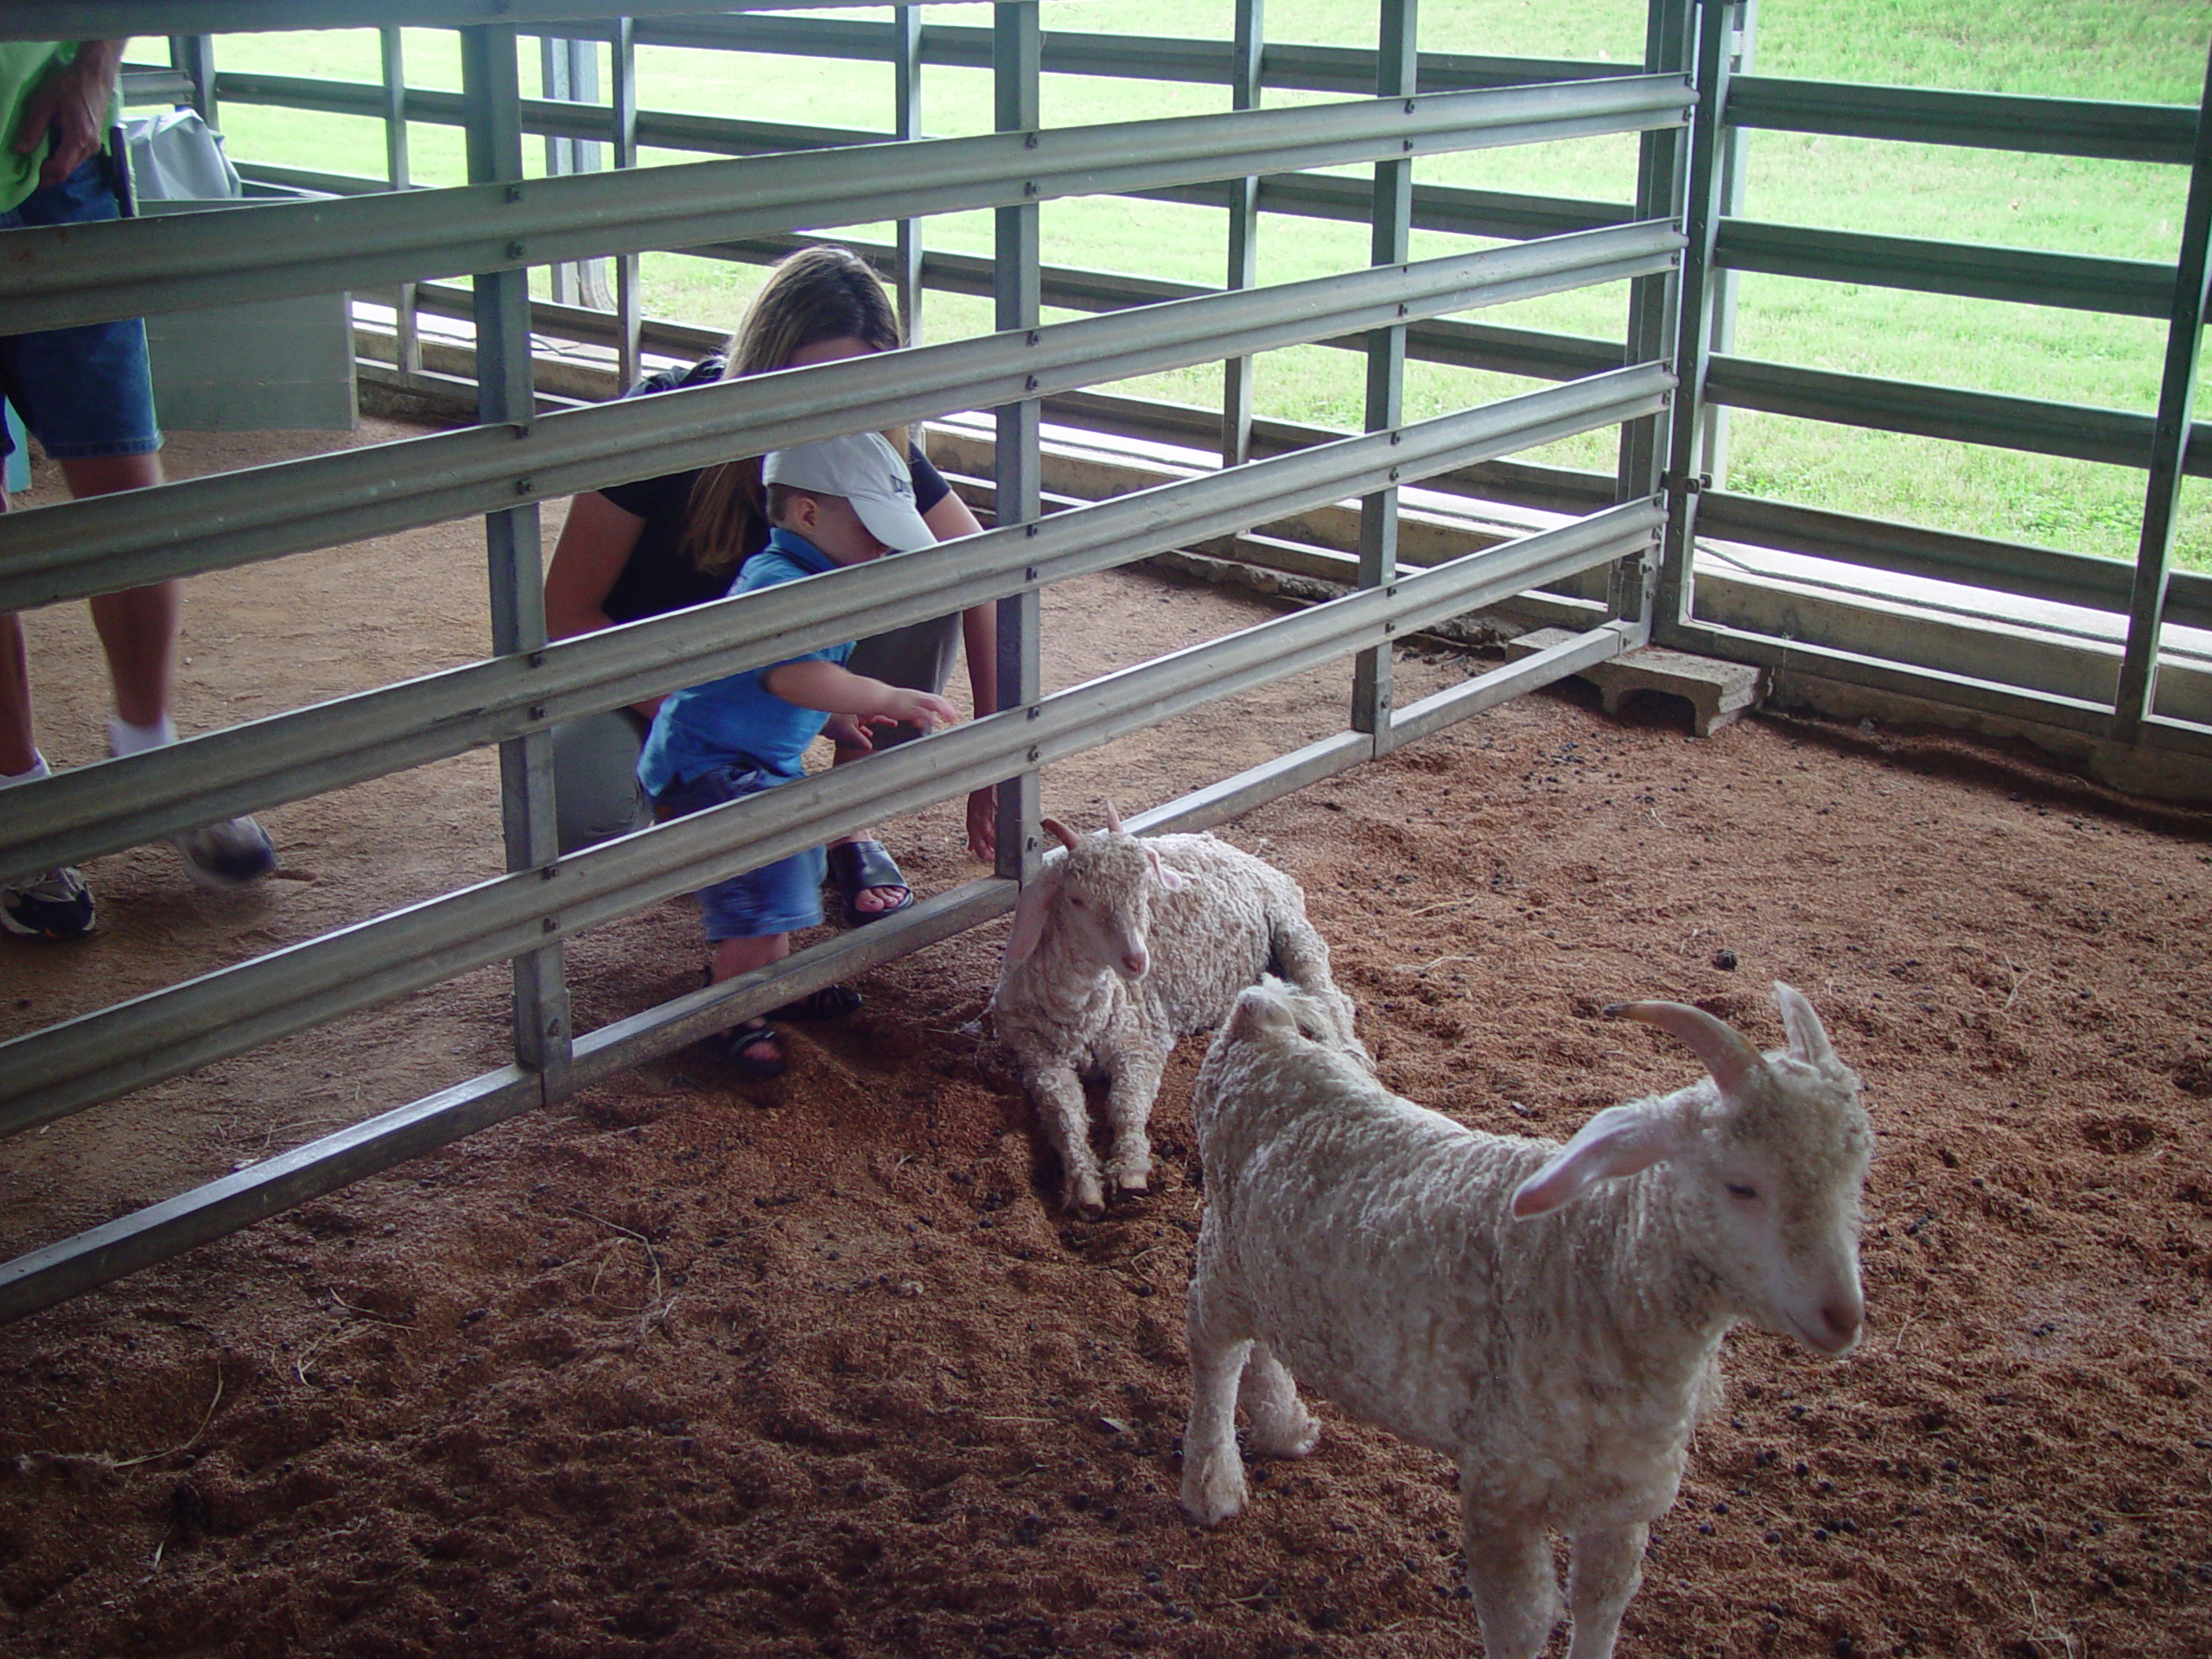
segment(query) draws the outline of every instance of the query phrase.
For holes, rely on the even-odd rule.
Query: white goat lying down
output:
[[[1166,1061],[1179,1037],[1217,1026],[1240,992],[1272,970],[1333,1008],[1346,1041],[1356,1049],[1351,1003],[1332,984],[1326,944],[1308,921],[1298,884],[1268,864],[1205,833],[1139,838],[1126,832],[1109,802],[1108,830],[1080,838],[1055,819],[1043,822],[1065,847],[1023,893],[990,1009],[997,1034],[1012,1050],[1065,1170],[1064,1205],[1094,1217],[1105,1208],[1099,1163],[1091,1148],[1082,1077],[1103,1074],[1110,1080],[1108,1110],[1114,1139],[1104,1172],[1122,1193],[1146,1191],[1152,1160],[1146,1128]]]
[[[1722,1335],[1740,1319],[1840,1356],[1859,1339],[1864,1311],[1857,1262],[1859,1199],[1872,1142],[1856,1075],[1836,1058],[1812,1005],[1790,987],[1775,985],[1789,1046],[1763,1057],[1738,1033],[1699,1008],[1657,1001],[1608,1009],[1669,1031],[1695,1052],[1711,1075],[1680,1090],[1601,1110],[1568,1143],[1482,1134],[1389,1093],[1344,1046],[1334,1009],[1271,982],[1243,993],[1209,1051],[1192,1096],[1207,1197],[1187,1314],[1193,1401],[1184,1443],[1181,1503],[1195,1520],[1215,1525],[1248,1500],[1232,1424],[1241,1390],[1255,1452],[1303,1456],[1319,1438],[1293,1380],[1459,1463],[1466,1565],[1487,1659],[1533,1659],[1561,1612],[1547,1527],[1571,1539],[1572,1659],[1607,1656],[1640,1575],[1649,1524],[1675,1501],[1694,1422],[1718,1399]]]

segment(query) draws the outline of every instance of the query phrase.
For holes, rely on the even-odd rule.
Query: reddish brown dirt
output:
[[[0,1332],[0,1651],[23,1655],[1446,1656],[1478,1646],[1459,1577],[1449,1465],[1332,1412],[1312,1459],[1265,1467],[1249,1513],[1211,1534],[1185,1523],[1173,1499],[1185,1389],[1181,1301],[1202,1197],[1191,1161],[1186,1048],[1160,1096],[1155,1196],[1095,1226],[1049,1212],[1052,1172],[1004,1061],[975,1030],[1001,932],[994,928],[870,976],[861,1016],[798,1033],[786,1079],[748,1088],[693,1051]],[[1867,1200],[1868,1339],[1840,1365],[1751,1331],[1732,1338],[1728,1403],[1702,1433],[1622,1641],[1630,1655],[2179,1656],[2212,1654],[2212,1046],[2204,1015],[2210,818],[2125,801],[2026,759],[1944,737],[1764,715],[1700,742],[1664,705],[1609,721],[1573,690],[1512,705],[1225,828],[1300,878],[1390,1085],[1476,1125],[1563,1135],[1599,1106],[1694,1074],[1665,1039],[1596,1016],[1624,996],[1692,998],[1773,1043],[1772,979],[1805,988],[1868,1084],[1879,1145]],[[500,1062],[503,982],[483,973],[0,1146],[0,1243],[22,1250]],[[192,893],[159,849],[97,861],[105,931],[81,949],[0,948],[0,1033],[23,1030],[493,871],[493,771],[481,755],[266,815],[289,868],[264,894],[227,902]],[[183,713],[195,730],[467,658],[482,639],[481,559],[467,525],[196,582]],[[1047,804],[1090,823],[1105,791],[1130,810],[1331,728],[1343,675],[1314,676],[1055,771]],[[1258,601],[1131,574],[1055,594],[1049,621],[1058,683],[1254,620]],[[582,1026],[637,1009],[695,982],[695,922],[678,902],[588,938],[570,958]],[[90,760],[99,660],[74,610],[36,619],[50,753]],[[925,888],[972,876],[949,807],[887,832]],[[248,445],[179,442],[178,469],[237,464]],[[1466,671],[1451,657],[1400,664],[1416,694]]]

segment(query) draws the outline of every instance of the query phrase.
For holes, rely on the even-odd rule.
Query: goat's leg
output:
[[[1568,1598],[1573,1625],[1569,1659],[1611,1659],[1624,1611],[1640,1585],[1648,1525],[1639,1524],[1580,1535],[1573,1538]]]
[[[1063,1161],[1062,1206],[1091,1219],[1103,1214],[1105,1205],[1098,1163],[1090,1145],[1088,1110],[1082,1084],[1072,1065],[1048,1065],[1033,1068],[1027,1077],[1046,1137]]]
[[[1468,1495],[1472,1484],[1462,1471],[1462,1525],[1467,1576],[1483,1639],[1485,1659],[1537,1659],[1561,1612],[1560,1596],[1548,1541],[1541,1525],[1497,1524],[1494,1517],[1476,1512],[1476,1501]]]
[[[1204,1524],[1212,1526],[1241,1511],[1248,1500],[1246,1481],[1233,1430],[1239,1377],[1253,1345],[1240,1313],[1207,1264],[1202,1239],[1199,1266],[1189,1291],[1186,1321],[1192,1393],[1190,1414],[1184,1435],[1180,1501],[1186,1514]]]
[[[1312,1452],[1320,1436],[1318,1424],[1300,1400],[1294,1377],[1265,1342],[1255,1341],[1244,1369],[1238,1397],[1249,1419],[1249,1443],[1255,1452],[1273,1457],[1301,1458]]]
[[[1104,1170],[1116,1192],[1142,1192],[1147,1190],[1152,1160],[1148,1137],[1148,1120],[1163,1073],[1166,1053],[1145,1047],[1119,1052],[1111,1059],[1111,1080],[1107,1107],[1113,1137]]]

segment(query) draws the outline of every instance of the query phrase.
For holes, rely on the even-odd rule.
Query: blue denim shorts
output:
[[[822,887],[827,871],[824,851],[816,847],[728,879],[699,892],[707,941],[762,938],[816,925],[823,922]],[[734,762],[671,785],[655,798],[662,817],[680,817],[764,791],[786,780],[749,765]]]
[[[140,454],[159,449],[162,442],[156,423],[143,321],[129,319],[50,331],[0,336],[0,389],[51,457],[65,459]],[[13,229],[110,220],[121,215],[103,157],[95,156],[60,184],[41,187],[13,210],[0,213],[0,236]],[[13,448],[0,422],[0,456]]]

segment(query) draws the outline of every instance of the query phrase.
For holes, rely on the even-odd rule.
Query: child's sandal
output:
[[[715,1047],[722,1058],[747,1078],[767,1081],[784,1073],[787,1065],[780,1033],[765,1020],[753,1019],[730,1028],[715,1039]]]

